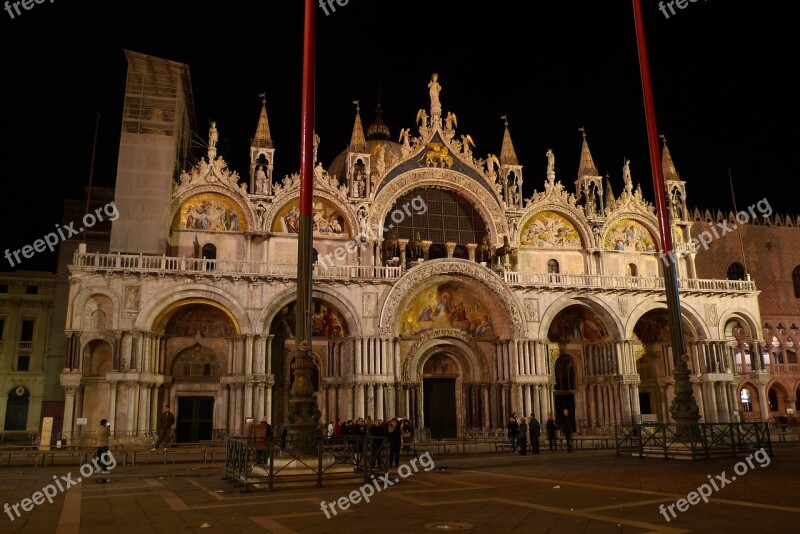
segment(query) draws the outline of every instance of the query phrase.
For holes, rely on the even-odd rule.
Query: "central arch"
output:
[[[410,347],[402,371],[403,382],[417,384],[422,395],[418,409],[419,426],[431,427],[431,437],[446,438],[463,436],[467,428],[481,426],[482,403],[484,399],[478,394],[482,385],[489,380],[489,372],[483,351],[470,337],[460,330],[435,330],[427,332]]]
[[[490,294],[499,299],[501,309],[505,312],[510,320],[509,337],[525,337],[524,321],[521,312],[521,305],[505,283],[490,269],[469,261],[449,258],[428,261],[412,268],[395,284],[388,294],[381,312],[381,334],[386,335],[400,335],[399,316],[410,300],[420,292],[421,288],[427,288],[436,283],[445,281],[478,282],[480,286],[489,290]]]

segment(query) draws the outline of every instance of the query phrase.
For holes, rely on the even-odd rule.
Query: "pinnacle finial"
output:
[[[586,134],[585,129],[584,127],[580,127],[579,126],[578,131],[582,133],[582,137],[585,139],[586,138]]]
[[[508,122],[507,115],[504,115],[500,117],[504,122],[504,126],[507,127],[508,127],[509,123]]]

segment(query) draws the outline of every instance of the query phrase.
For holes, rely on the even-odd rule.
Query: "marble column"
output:
[[[631,386],[632,408],[633,412],[632,415],[632,419],[634,423],[641,423],[641,415],[638,384],[634,384]]]
[[[154,431],[158,429],[158,420],[160,409],[159,411],[158,398],[158,388],[155,384],[151,384],[150,389],[150,430]]]
[[[400,414],[397,413],[396,404],[396,393],[394,385],[386,385],[386,414],[388,418],[395,417],[399,417]]]
[[[354,418],[360,418],[365,416],[364,410],[365,406],[364,391],[364,384],[356,384],[354,387]]]
[[[725,423],[731,422],[729,403],[728,402],[727,388],[724,382],[716,383],[717,401],[719,405],[718,414],[718,422]]]
[[[64,432],[67,436],[68,440],[72,438],[75,425],[75,418],[74,414],[75,404],[75,397],[78,387],[79,386],[64,386],[65,398],[63,425]]]
[[[523,385],[524,391],[524,407],[522,411],[521,415],[525,417],[529,417],[532,412],[531,386],[528,384]]]
[[[378,384],[377,386],[375,403],[376,413],[376,418],[384,420],[384,384]]]
[[[766,391],[766,384],[760,381],[756,383],[758,394],[761,421],[764,422],[768,421],[769,417],[769,410],[768,397]]]
[[[147,428],[147,422],[149,415],[149,405],[148,384],[144,383],[138,385],[139,390],[138,413],[138,421],[137,434],[141,434],[145,432]]]
[[[483,397],[483,425],[485,429],[491,428],[490,407],[490,398],[489,385],[485,384],[481,386]]]
[[[630,388],[631,388],[630,384],[622,383],[620,390],[620,394],[622,406],[622,424],[630,424],[632,421],[632,417],[633,409],[631,401]]]

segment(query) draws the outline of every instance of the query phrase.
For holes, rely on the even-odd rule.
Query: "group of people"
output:
[[[518,451],[522,455],[527,455],[528,440],[530,440],[531,454],[540,454],[540,447],[541,425],[533,413],[527,421],[523,416],[518,418],[515,411],[509,419],[507,426],[507,433],[513,453]],[[549,412],[545,427],[548,436],[549,450],[558,450],[556,434],[559,430],[565,438],[567,452],[572,452],[572,439],[573,427],[568,408],[564,409],[562,416],[558,421]]]
[[[373,420],[370,416],[344,421],[340,419],[332,420],[327,424],[321,423],[317,430],[318,437],[324,439],[346,441],[347,437],[370,436],[374,438],[384,438],[383,440],[377,439],[372,441],[373,457],[378,457],[378,452],[384,441],[388,441],[389,451],[389,466],[399,466],[401,447],[408,451],[415,430],[412,420],[402,417],[395,417],[387,420],[377,419]]]

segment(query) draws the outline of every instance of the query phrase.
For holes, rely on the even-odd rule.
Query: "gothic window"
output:
[[[745,271],[743,265],[737,262],[733,262],[728,268],[727,273],[727,278],[730,280],[745,280]]]
[[[556,391],[571,391],[576,389],[576,373],[573,361],[569,356],[564,355],[558,358],[555,367],[555,376],[556,380],[555,387]]]
[[[554,259],[550,259],[548,262],[547,267],[547,272],[551,274],[559,274],[560,270],[559,262],[558,261]]]
[[[768,392],[768,402],[770,411],[778,411],[778,399],[776,390],[774,388],[770,388]]]
[[[800,298],[800,264],[793,270],[792,276],[795,298]]]
[[[740,397],[744,412],[752,412],[752,408],[751,397],[749,390],[747,388],[743,388],[740,393]]]

